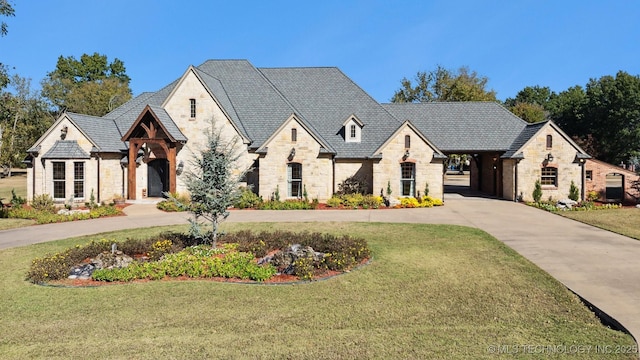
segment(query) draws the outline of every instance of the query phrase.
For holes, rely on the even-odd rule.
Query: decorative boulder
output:
[[[577,202],[573,200],[569,199],[561,199],[563,200],[558,200],[557,204],[557,208],[562,209],[570,209],[574,206],[577,205]]]
[[[294,273],[294,263],[299,259],[304,258],[311,259],[315,262],[319,262],[324,258],[325,254],[320,252],[316,252],[312,247],[307,246],[305,247],[299,244],[294,244],[286,249],[277,252],[271,256],[268,256],[260,260],[259,263],[270,263],[273,265],[282,273],[290,275]]]

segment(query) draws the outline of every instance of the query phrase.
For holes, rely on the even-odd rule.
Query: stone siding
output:
[[[576,160],[577,150],[573,145],[551,126],[547,125],[541,129],[538,133],[523,149],[524,158],[518,165],[518,183],[517,193],[522,195],[524,201],[533,201],[532,195],[535,185],[535,180],[541,180],[542,168],[547,167],[553,167],[557,168],[557,186],[545,185],[542,186],[542,200],[547,200],[550,198],[556,200],[568,198],[571,181],[579,188],[582,186],[582,167]],[[553,143],[551,148],[547,148],[546,143],[547,135],[552,135]],[[550,152],[553,156],[553,161],[549,162],[546,159]]]
[[[257,156],[248,152],[247,144],[244,144],[240,135],[219,106],[193,72],[189,70],[175,89],[172,95],[165,104],[165,109],[188,140],[187,144],[177,154],[177,164],[183,163],[185,172],[190,170],[190,164],[193,156],[203,149],[207,141],[207,135],[210,131],[212,123],[216,130],[220,132],[223,141],[235,141],[235,148],[240,157],[237,163],[236,175],[246,170],[252,165]],[[187,192],[182,176],[178,174],[176,192],[181,193]],[[190,99],[196,99],[196,117],[191,119]],[[139,179],[142,174],[138,174],[137,187],[146,187],[147,181]]]
[[[265,146],[269,151],[259,159],[259,193],[265,200],[270,198],[278,188],[281,200],[288,199],[288,173],[287,168],[289,163],[298,163],[302,165],[302,182],[310,199],[316,198],[320,201],[325,201],[331,197],[333,192],[333,166],[330,154],[320,154],[320,144],[292,117],[271,139]],[[292,142],[291,133],[292,128],[296,128],[297,140]],[[291,150],[295,148],[295,155],[290,159]]]
[[[434,150],[425,142],[409,127],[406,126],[402,128],[386,143],[381,152],[383,158],[378,162],[373,164],[373,193],[377,195],[382,190],[386,197],[386,193],[388,182],[391,186],[391,198],[396,198],[401,197],[401,163],[405,161],[415,163],[416,174],[415,175],[415,187],[416,193],[424,194],[425,185],[429,183],[429,195],[435,198],[443,199],[443,160],[437,160],[433,161]],[[405,136],[410,135],[411,141],[408,158],[403,159],[406,150],[405,145]]]
[[[335,161],[334,169],[335,175],[334,192],[338,192],[340,187],[339,186],[343,181],[351,177],[354,177],[363,181],[366,185],[367,189],[367,193],[372,193],[379,196],[379,189],[373,189],[373,161],[369,160],[351,159],[340,159]],[[378,192],[374,192],[374,190],[378,190]]]

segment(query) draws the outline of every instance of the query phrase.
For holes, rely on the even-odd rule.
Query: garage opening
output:
[[[622,202],[624,195],[624,175],[617,173],[610,173],[606,175],[606,183],[605,200],[608,202]]]

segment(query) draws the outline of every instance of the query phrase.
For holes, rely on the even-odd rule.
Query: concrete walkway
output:
[[[227,222],[288,222],[333,221],[431,223],[466,225],[479,228],[491,234],[549,273],[570,289],[621,323],[636,339],[640,339],[640,241],[602,230],[524,205],[506,201],[446,194],[446,206],[428,209],[292,211],[232,211]],[[128,216],[49,225],[42,225],[10,230],[0,231],[0,249],[108,231],[164,225],[183,224],[187,222],[187,214],[171,214],[160,212],[151,204],[136,204],[125,209]]]

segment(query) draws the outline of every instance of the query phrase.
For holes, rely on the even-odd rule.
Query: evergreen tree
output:
[[[191,220],[190,234],[204,243],[210,243],[214,249],[217,243],[219,223],[229,216],[228,209],[241,194],[239,186],[239,181],[246,171],[239,174],[234,174],[236,163],[240,156],[235,148],[236,138],[227,142],[222,140],[220,132],[212,125],[207,135],[207,142],[204,149],[195,154],[190,163],[190,168],[184,172],[185,182],[191,198],[189,204],[180,204],[195,216]],[[206,224],[200,222],[201,217],[210,223],[212,229],[206,230]]]

